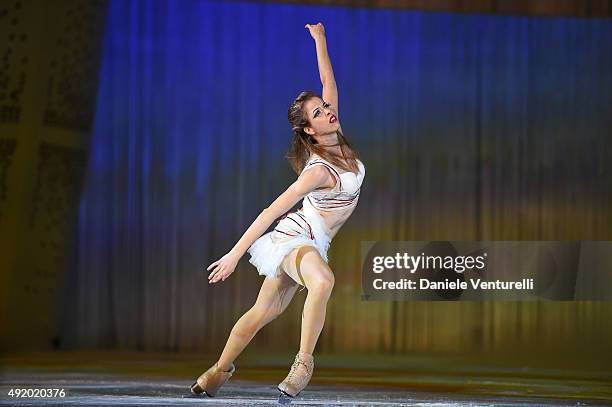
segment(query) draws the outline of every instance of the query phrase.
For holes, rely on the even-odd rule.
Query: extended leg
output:
[[[285,310],[293,297],[298,287],[296,283],[283,272],[278,278],[265,278],[254,306],[247,311],[236,323],[233,328],[223,351],[218,362],[218,366],[225,370],[229,370],[232,363],[248,344],[259,330],[268,323],[273,320]]]

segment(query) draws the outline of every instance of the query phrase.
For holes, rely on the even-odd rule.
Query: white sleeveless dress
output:
[[[324,261],[328,261],[327,253],[331,240],[331,232],[330,227],[334,224],[334,220],[345,221],[357,204],[362,183],[365,176],[365,168],[362,162],[358,160],[359,173],[347,172],[340,174],[334,165],[316,155],[312,155],[304,167],[303,172],[317,165],[322,165],[330,169],[336,180],[336,185],[330,190],[316,190],[309,193],[303,200],[301,209],[286,214],[278,221],[274,230],[263,235],[253,243],[247,251],[251,256],[249,262],[257,268],[259,274],[272,278],[278,277],[281,272],[280,266],[285,256],[295,248],[302,246],[311,246],[317,249]]]

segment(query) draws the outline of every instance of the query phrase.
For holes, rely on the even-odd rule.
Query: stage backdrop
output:
[[[608,19],[544,18],[237,2],[110,0],[93,133],[70,275],[67,279],[62,341],[65,346],[219,352],[235,320],[253,304],[263,279],[244,257],[235,273],[222,284],[208,285],[204,267],[227,252],[257,216],[296,178],[284,157],[292,134],[286,118],[290,102],[302,89],[321,91],[313,42],[303,24],[323,21],[338,85],[340,117],[347,136],[360,153],[367,170],[357,210],[332,243],[329,261],[337,279],[317,351],[428,352],[479,352],[523,349],[577,351],[582,346],[610,354],[612,308],[606,302],[546,303],[500,303],[360,302],[359,241],[386,239],[427,240],[532,240],[611,239],[612,25]],[[262,348],[292,351],[298,349],[304,292],[297,295],[287,312],[261,331],[247,352]]]

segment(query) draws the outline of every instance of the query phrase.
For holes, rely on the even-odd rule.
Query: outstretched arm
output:
[[[322,94],[323,100],[331,104],[335,110],[338,118],[338,96],[337,87],[334,75],[330,58],[328,53],[325,32],[323,24],[319,22],[317,25],[306,24],[305,26],[309,31],[312,37],[315,41],[318,66],[320,77],[323,87]]]
[[[220,259],[214,262],[207,267],[208,271],[214,267],[213,271],[208,275],[209,283],[214,283],[220,280],[224,281],[234,270],[239,260],[256,239],[260,237],[275,220],[290,210],[296,203],[310,192],[318,188],[326,185],[329,181],[330,174],[326,169],[321,166],[316,166],[303,172],[293,184],[284,192],[268,207],[261,212],[261,213],[249,227],[233,248],[225,255]]]

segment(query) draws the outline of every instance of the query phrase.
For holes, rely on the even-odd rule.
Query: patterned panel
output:
[[[30,309],[47,309],[46,314],[40,314],[31,320],[31,325],[36,327],[36,331],[45,338],[56,343],[57,339],[55,305],[58,300],[59,278],[67,266],[66,253],[72,230],[76,222],[78,196],[81,186],[83,170],[85,165],[85,152],[77,149],[47,144],[41,144],[39,151],[37,177],[32,204],[30,223],[31,250],[37,254],[24,266],[33,278],[24,279],[20,296]]]
[[[30,225],[32,229],[38,228],[48,233],[41,242],[42,247],[63,245],[63,232],[67,230],[68,222],[75,217],[77,200],[82,181],[82,176],[85,166],[85,151],[78,149],[44,143],[40,145],[36,184],[34,191]]]
[[[16,141],[13,139],[0,139],[0,219],[2,218],[4,202],[6,201],[8,194],[7,182],[9,170],[11,164],[16,147]]]
[[[78,197],[81,186],[83,170],[85,165],[85,152],[78,149],[43,143],[38,148],[38,162],[27,242],[23,242],[32,255],[21,263],[22,268],[16,289],[21,309],[36,313],[28,322],[28,329],[36,334],[40,343],[58,343],[56,322],[58,309],[56,305],[60,299],[61,280],[68,263],[66,255],[76,221]]]
[[[106,6],[106,1],[86,1],[75,0],[61,2],[62,14],[52,28],[57,30],[51,34],[54,38],[54,54],[50,61],[49,66],[50,71],[47,86],[47,102],[43,122],[46,126],[61,127],[77,130],[87,130],[91,127],[92,115],[95,102],[96,82],[95,78],[98,69],[99,53],[103,28],[103,22]]]
[[[0,75],[0,123],[15,123],[19,121],[21,112],[22,95],[25,84],[28,58],[25,54],[25,43],[28,38],[23,20],[23,9],[21,1],[6,1],[0,9],[0,44],[6,44],[1,46]]]

